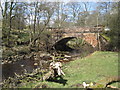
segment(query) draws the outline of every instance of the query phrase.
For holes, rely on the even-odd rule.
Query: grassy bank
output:
[[[59,80],[59,82],[51,82],[45,81],[41,83],[46,84],[48,87],[53,88],[71,88],[72,85],[80,83],[81,85],[83,81],[88,82],[94,82],[99,83],[101,79],[102,80],[103,80],[103,84],[108,81],[106,81],[104,80],[105,78],[114,76],[118,76],[118,53],[114,52],[97,52],[99,51],[93,53],[93,54],[86,57],[82,59],[78,59],[65,64],[64,63],[63,71],[64,71],[66,75],[64,76],[62,80]],[[35,87],[35,85],[39,84],[42,82],[36,82],[38,83],[33,83],[29,84],[26,86],[24,87]]]

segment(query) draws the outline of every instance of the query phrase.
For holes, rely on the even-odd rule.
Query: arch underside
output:
[[[58,41],[53,45],[56,50],[63,51],[71,51],[75,49],[69,47],[69,46],[66,45],[68,41],[71,41],[69,40],[76,38],[80,38],[78,37],[64,37],[66,38],[62,38],[62,39]],[[97,48],[98,46],[98,41],[97,34],[85,34],[83,38],[79,37],[84,40],[90,45],[94,48]],[[99,37],[99,41],[102,46],[108,45],[107,44],[108,41],[104,38],[104,37],[100,35]],[[103,47],[103,48],[104,48],[105,47]]]
[[[60,40],[53,45],[56,50],[61,51],[72,51],[75,50],[66,45],[66,43],[72,39],[77,38],[75,37],[68,37],[64,38]]]

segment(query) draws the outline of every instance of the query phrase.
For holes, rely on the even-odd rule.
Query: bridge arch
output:
[[[87,42],[89,44],[95,49],[97,50],[97,49],[101,50],[101,46],[103,49],[104,47],[107,43],[107,40],[103,39],[105,38],[101,36],[100,33],[102,32],[103,28],[97,28],[99,27],[95,28],[97,27],[89,28],[90,27],[86,28],[88,27],[84,28],[79,27],[77,28],[67,28],[63,30],[65,31],[61,34],[60,32],[60,35],[58,34],[58,30],[54,30],[53,37],[57,37],[60,36],[62,39],[58,40],[54,45],[54,46],[56,50],[61,49],[59,50],[63,51],[67,49],[68,51],[73,49],[69,48],[71,47],[68,48],[68,46],[66,44],[68,41],[74,38],[80,38]],[[64,48],[62,47],[65,46]]]
[[[91,44],[84,40],[83,38],[80,37],[65,37],[59,40],[53,46],[55,48],[55,50],[57,50],[57,51],[74,51],[74,50],[79,50],[79,49],[82,49],[83,46],[84,48],[93,48]],[[84,44],[80,43],[78,45],[77,44],[75,44],[75,49],[73,44],[73,48],[68,45],[67,45],[68,42],[73,39],[77,39],[78,40],[79,39],[79,40],[83,40]],[[81,46],[80,44],[82,44]],[[74,43],[74,40],[73,43]],[[76,40],[75,41],[76,42]],[[77,45],[77,46],[76,46]],[[79,47],[78,47],[79,46]],[[77,48],[76,48],[77,47]]]
[[[72,51],[75,50],[66,45],[66,43],[72,39],[77,38],[75,37],[66,37],[64,38],[63,38],[57,41],[53,46],[55,49],[55,50],[62,51]]]
[[[95,35],[89,34],[91,35],[87,35],[82,38],[80,37],[71,37],[67,36],[69,37],[65,37],[57,41],[53,46],[55,49],[55,50],[62,51],[71,51],[76,50],[72,48],[67,45],[66,45],[68,41],[70,41],[72,39],[78,38],[84,40],[88,47],[89,47],[93,48],[97,50],[99,48],[98,45],[98,41],[96,37],[96,33]],[[104,50],[106,45],[108,44],[108,41],[101,35],[99,35],[99,42],[101,50]]]

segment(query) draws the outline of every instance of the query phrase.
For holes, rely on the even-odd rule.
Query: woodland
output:
[[[45,1],[37,2],[20,2],[14,1],[10,2],[6,0],[6,1],[0,3],[0,15],[1,13],[0,22],[0,30],[1,34],[0,37],[1,45],[0,47],[2,71],[2,80],[0,81],[0,85],[4,88],[109,88],[118,88],[120,84],[119,72],[118,65],[119,61],[118,60],[119,47],[120,39],[119,41],[120,31],[120,2],[66,2],[68,3],[62,2],[49,2]],[[71,51],[67,51],[66,46],[62,45],[61,47],[66,50],[63,51],[56,49],[55,44],[59,40],[60,40],[63,34],[67,28],[71,29],[72,28],[89,28],[97,27],[102,26],[102,30],[99,34],[108,42],[104,45],[104,49],[101,50],[102,46],[93,47],[87,42],[80,38],[74,38],[68,41],[66,44],[68,47],[72,48]],[[64,74],[59,76],[59,71],[57,72],[58,76],[57,78],[54,72],[50,71],[50,62],[59,62],[63,65],[60,65],[59,69],[63,70]]]

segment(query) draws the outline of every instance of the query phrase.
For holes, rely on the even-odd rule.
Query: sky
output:
[[[15,1],[20,2],[35,2],[40,1],[38,2],[42,1],[55,2],[67,2],[65,3],[70,2],[116,2],[120,1],[120,0],[0,0],[2,2],[9,1],[13,1],[17,2]]]
[[[94,11],[95,7],[99,4],[95,4],[98,2],[102,2],[105,1],[103,2],[114,1],[120,1],[120,0],[45,0],[44,1],[48,1],[53,2],[58,2],[58,1],[67,3],[70,2],[91,2],[90,5],[90,10],[88,11]],[[39,2],[43,0],[0,0],[2,3],[5,2],[6,1],[10,2],[10,1],[23,2],[34,2],[39,1]],[[0,9],[0,20],[2,18],[1,7]],[[3,5],[4,4],[2,4],[2,5]]]

